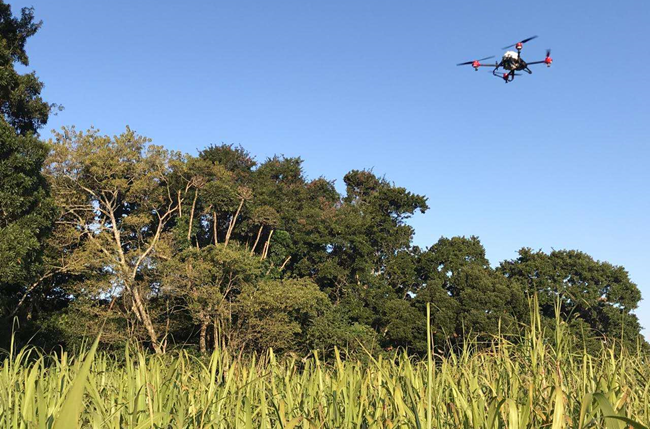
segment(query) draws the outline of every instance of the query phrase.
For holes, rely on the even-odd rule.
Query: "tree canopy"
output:
[[[66,301],[65,308],[51,314],[49,327],[67,341],[76,341],[93,332],[73,321],[108,320],[107,346],[138,338],[159,353],[174,344],[196,344],[201,352],[225,345],[252,351],[270,347],[285,352],[340,346],[354,352],[361,342],[386,349],[401,347],[420,354],[426,351],[426,306],[431,303],[434,342],[441,351],[461,345],[469,337],[488,341],[496,334],[516,337],[521,324],[529,319],[528,299],[537,295],[543,315],[550,326],[558,304],[578,335],[588,326],[590,337],[623,338],[631,347],[640,337],[640,327],[633,312],[641,296],[624,269],[596,261],[580,251],[541,253],[522,248],[519,258],[492,268],[477,237],[442,237],[426,250],[412,245],[413,229],[407,222],[412,215],[429,210],[426,197],[412,193],[367,170],[353,170],[344,177],[345,193],[339,193],[333,182],[305,177],[300,158],[271,157],[259,163],[241,147],[211,146],[196,157],[167,151],[131,130],[110,138],[94,130],[79,132],[72,128],[54,134],[44,171],[60,214],[48,248],[61,256],[45,270],[51,273],[49,290],[60,290]]]
[[[55,208],[41,170],[47,154],[47,146],[38,139],[37,132],[45,123],[53,106],[43,101],[40,94],[43,86],[34,73],[21,74],[16,69],[16,65],[28,66],[29,62],[25,49],[26,41],[38,31],[41,23],[35,22],[32,8],[23,8],[19,17],[14,17],[8,4],[0,1],[0,325],[0,338],[9,334],[11,327],[10,319],[18,315],[24,320],[31,320],[49,304],[38,291],[42,289],[44,241],[49,234],[55,215]]]

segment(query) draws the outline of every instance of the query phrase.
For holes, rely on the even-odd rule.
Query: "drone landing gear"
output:
[[[505,83],[508,83],[514,80],[515,75],[515,71],[513,70],[506,69],[503,71],[508,71],[503,73],[498,73],[499,67],[497,67],[491,71],[494,76],[504,80]]]
[[[505,83],[508,83],[513,80],[515,75],[514,72],[510,72],[501,74],[498,74],[497,71],[499,69],[495,69],[491,72],[494,76],[504,80]]]

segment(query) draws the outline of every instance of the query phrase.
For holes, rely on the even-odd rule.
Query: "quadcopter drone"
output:
[[[515,76],[520,76],[519,71],[523,71],[532,74],[532,72],[529,68],[530,65],[541,64],[546,64],[549,68],[553,61],[550,56],[551,50],[547,49],[545,59],[541,61],[527,62],[521,58],[521,51],[524,44],[538,37],[539,36],[533,36],[501,49],[507,49],[512,47],[516,48],[517,52],[511,51],[506,51],[503,55],[501,61],[493,64],[483,64],[480,62],[493,58],[493,56],[457,64],[457,66],[470,65],[477,71],[481,67],[494,67],[492,74],[497,77],[502,79],[507,83],[513,81]],[[498,72],[499,68],[503,68],[507,72],[501,73]]]

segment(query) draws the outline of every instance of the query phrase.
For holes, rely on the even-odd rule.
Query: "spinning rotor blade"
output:
[[[490,57],[481,58],[483,59],[469,61],[457,64],[457,66],[465,65],[469,65],[474,63],[475,62],[480,62],[489,59],[494,58],[494,56],[488,56]]]
[[[538,37],[537,35],[530,37],[514,44],[507,46],[501,49],[507,49],[511,47],[513,47],[517,45],[517,43],[521,43],[523,44]]]
[[[547,49],[546,52],[546,56],[547,58],[550,57],[551,51],[551,49]]]

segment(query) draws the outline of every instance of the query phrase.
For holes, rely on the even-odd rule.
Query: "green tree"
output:
[[[47,270],[41,272],[41,292],[69,298],[71,305],[52,320],[70,339],[89,334],[96,325],[82,322],[107,319],[107,343],[119,343],[130,337],[146,340],[158,353],[165,350],[168,339],[194,342],[202,352],[225,344],[236,349],[259,351],[271,346],[280,352],[323,350],[326,355],[337,345],[355,355],[362,347],[404,348],[417,353],[427,352],[425,308],[431,303],[435,346],[442,350],[460,345],[469,336],[488,341],[494,334],[517,334],[516,323],[527,321],[526,294],[537,294],[547,321],[554,316],[556,298],[561,297],[561,312],[577,333],[580,329],[612,338],[618,332],[630,344],[638,338],[639,326],[633,311],[641,296],[623,268],[597,262],[580,252],[537,253],[524,249],[517,260],[504,262],[497,271],[490,266],[478,237],[443,238],[426,250],[411,246],[414,230],[407,222],[414,213],[428,210],[427,199],[366,171],[353,170],[345,176],[346,194],[340,195],[330,180],[306,178],[300,158],[271,157],[258,165],[244,149],[226,145],[208,147],[196,157],[168,152],[129,130],[114,138],[67,129],[55,135],[45,171],[60,210],[55,232],[46,249]],[[7,264],[3,269],[21,274],[16,265]],[[28,296],[24,288],[17,296]]]
[[[235,312],[238,325],[238,341],[241,347],[246,346],[251,349],[261,351],[272,348],[280,352],[293,351],[305,351],[306,342],[304,338],[319,316],[326,314],[330,309],[331,304],[326,295],[322,293],[314,282],[308,279],[291,279],[287,280],[264,280],[247,286],[242,292],[237,301]]]
[[[522,248],[517,259],[502,262],[499,269],[504,276],[520,284],[524,291],[530,295],[537,294],[542,314],[548,321],[555,318],[557,299],[560,304],[561,316],[570,323],[579,338],[593,339],[599,337],[607,339],[622,339],[630,347],[635,348],[637,340],[643,342],[640,332],[641,328],[637,316],[633,313],[642,297],[637,285],[630,280],[628,273],[623,267],[604,262],[597,261],[587,254],[576,250],[555,250],[547,254],[541,251],[534,251],[528,248]]]
[[[58,223],[72,225],[71,231],[76,233],[78,245],[72,250],[82,253],[87,264],[103,274],[100,281],[85,282],[82,288],[88,299],[99,300],[105,296],[120,297],[123,314],[142,325],[155,352],[163,351],[163,343],[147,302],[160,295],[156,270],[159,258],[169,251],[169,226],[185,198],[189,198],[195,182],[189,179],[190,185],[177,183],[170,180],[180,155],[169,153],[161,147],[148,144],[149,140],[136,134],[127,128],[126,132],[113,138],[101,135],[94,129],[85,134],[70,128],[56,134],[51,144],[52,150],[47,162],[46,172],[61,213]]]
[[[382,273],[393,258],[397,257],[400,251],[410,248],[414,230],[406,221],[417,211],[424,213],[428,208],[425,197],[408,192],[405,188],[395,186],[384,179],[376,177],[371,171],[354,171],[348,173],[344,178],[346,192],[340,212],[340,218],[337,222],[335,234],[344,240],[334,245],[332,255],[339,257],[342,263],[348,267],[351,278],[355,281],[368,282],[370,278]]]
[[[331,229],[327,246],[328,257],[316,267],[316,279],[323,288],[353,323],[362,323],[373,327],[380,334],[383,346],[411,346],[412,339],[417,336],[411,325],[414,313],[408,304],[413,297],[408,293],[418,281],[413,270],[409,270],[411,242],[414,230],[406,222],[416,211],[425,212],[428,208],[425,197],[414,194],[401,187],[396,186],[368,171],[352,171],[345,176],[346,192],[329,225]]]
[[[259,259],[251,256],[248,251],[235,245],[227,247],[223,243],[199,248],[191,247],[169,259],[164,265],[163,287],[182,298],[191,316],[199,326],[199,344],[201,352],[206,353],[208,346],[208,327],[213,326],[213,346],[216,348],[221,345],[229,344],[234,336],[232,322],[233,304],[244,288],[259,281],[262,273],[262,267]]]
[[[250,153],[240,146],[236,147],[232,145],[221,144],[223,145],[211,145],[200,152],[199,157],[212,163],[221,165],[224,168],[234,174],[235,178],[239,184],[249,184],[253,170],[257,164]]]
[[[34,73],[21,74],[15,69],[16,63],[26,67],[29,63],[25,47],[27,39],[36,33],[41,24],[34,21],[33,8],[23,8],[19,17],[14,17],[8,4],[0,0],[0,318],[3,327],[11,328],[5,317],[17,315],[23,320],[35,320],[36,302],[30,299],[37,294],[42,267],[43,242],[51,228],[54,217],[54,208],[48,193],[47,185],[41,174],[41,168],[47,153],[47,147],[37,139],[37,132],[46,122],[53,106],[43,101],[40,94],[43,86]],[[7,334],[4,328],[0,334]],[[24,303],[29,303],[26,311]]]
[[[37,132],[47,122],[49,114],[55,106],[44,102],[40,94],[43,86],[34,72],[25,74],[18,73],[14,67],[16,63],[26,67],[30,64],[25,48],[26,41],[38,31],[42,23],[34,21],[34,8],[22,8],[20,18],[15,18],[12,14],[10,5],[0,0],[0,111],[5,121],[21,135]]]
[[[47,147],[31,134],[21,136],[1,118],[0,121],[0,300],[0,315],[16,315],[29,294],[33,293],[39,282],[42,272],[42,243],[50,231],[55,212],[53,203],[49,195],[47,185],[40,171],[47,154]]]
[[[469,335],[477,336],[481,339],[488,339],[497,333],[506,334],[516,332],[514,325],[528,315],[525,297],[518,284],[506,278],[491,268],[485,254],[485,250],[477,237],[455,237],[441,239],[419,257],[418,271],[424,286],[417,292],[416,305],[424,315],[427,301],[431,303],[432,313],[432,322],[436,343],[444,347],[464,339]]]

